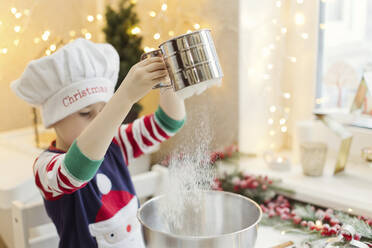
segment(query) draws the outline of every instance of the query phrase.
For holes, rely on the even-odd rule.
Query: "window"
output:
[[[362,0],[329,0],[325,2],[321,1],[320,18],[318,73],[317,91],[316,108],[321,109],[334,110],[344,113],[349,113],[352,105],[363,74],[368,65],[372,63],[372,15],[367,15],[368,11],[372,9],[372,1]]]

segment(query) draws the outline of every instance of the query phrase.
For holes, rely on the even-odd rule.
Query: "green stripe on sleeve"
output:
[[[81,151],[77,145],[75,140],[67,152],[64,159],[64,163],[67,170],[72,176],[79,180],[84,181],[88,181],[93,178],[96,172],[101,164],[103,160],[104,159],[98,160],[92,160],[85,156]]]
[[[184,119],[180,120],[175,120],[170,117],[164,112],[160,106],[159,106],[156,112],[155,113],[155,117],[162,129],[163,129],[168,132],[174,133],[178,131],[184,124],[186,117]]]

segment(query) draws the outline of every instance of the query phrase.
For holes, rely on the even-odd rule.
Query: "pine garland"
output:
[[[343,248],[353,247],[350,243],[351,240],[358,240],[372,248],[372,219],[360,216],[353,216],[342,212],[329,209],[324,209],[300,202],[288,199],[280,194],[284,194],[289,195],[294,192],[281,188],[280,184],[280,180],[271,179],[266,176],[257,176],[235,170],[233,172],[224,174],[215,179],[214,189],[232,192],[244,195],[254,200],[259,203],[264,213],[263,218],[260,224],[273,227],[283,232],[287,232],[305,234],[308,238],[302,242],[308,244],[312,247],[324,247],[325,243],[330,242],[330,238],[341,237],[341,241],[333,244]],[[237,149],[229,147],[223,151],[213,153],[210,161],[214,163],[219,160],[230,161],[233,159],[240,156]],[[349,225],[355,229],[356,234],[352,236],[342,228],[345,225]]]
[[[366,218],[353,216],[350,215],[342,212],[337,212],[335,216],[339,219],[341,223],[346,224],[353,226],[357,233],[367,240],[370,240],[372,243],[372,230],[371,226],[367,224]]]
[[[239,171],[235,171],[229,174],[225,174],[215,179],[214,190],[222,190],[231,192],[241,194],[250,198],[259,203],[270,201],[272,199],[276,196],[278,192],[289,194],[293,193],[292,191],[279,187],[280,180],[276,179],[270,179],[266,176],[260,176],[252,175],[248,173],[244,173]]]

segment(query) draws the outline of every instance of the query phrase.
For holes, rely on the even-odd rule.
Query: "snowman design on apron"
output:
[[[111,190],[112,186],[110,179],[105,175],[99,172],[96,176],[96,181],[98,188],[102,194],[102,206],[97,214],[95,223],[89,224],[89,229],[90,233],[96,240],[99,248],[145,248],[140,224],[136,217],[138,206],[138,200],[135,196],[126,191],[115,191]]]

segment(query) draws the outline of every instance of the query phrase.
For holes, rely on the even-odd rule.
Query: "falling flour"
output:
[[[201,200],[203,191],[211,189],[213,185],[215,176],[215,171],[213,167],[210,163],[210,154],[209,147],[213,136],[209,121],[209,106],[203,105],[196,110],[192,110],[192,116],[196,121],[192,128],[197,131],[181,140],[178,144],[178,148],[172,154],[168,167],[169,175],[166,181],[165,194],[164,200],[160,206],[160,213],[166,227],[166,232],[175,234],[191,236],[197,236],[202,232],[199,230],[201,216],[205,210],[201,205]]]
[[[193,153],[174,156],[171,160],[169,166],[169,176],[166,195],[164,203],[161,207],[161,213],[168,226],[168,231],[175,234],[190,235],[197,235],[199,232],[197,223],[199,218],[198,216],[200,212],[201,193],[206,190],[210,190],[213,184],[214,177],[215,173],[209,162],[209,154],[205,148],[206,147],[200,147]]]
[[[221,86],[221,80],[219,79],[212,79],[214,80],[210,80],[196,84],[188,86],[182,89],[177,91],[178,96],[182,98],[182,99],[186,99],[196,94],[196,95],[200,95],[202,93],[207,89],[213,86]]]

